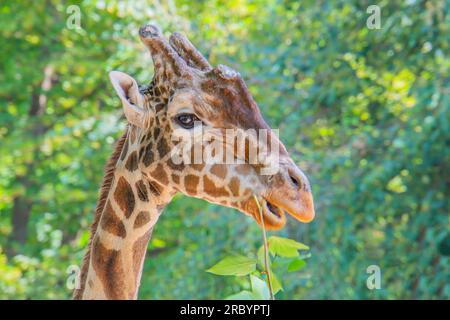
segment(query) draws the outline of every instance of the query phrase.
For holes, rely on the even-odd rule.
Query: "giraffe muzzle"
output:
[[[313,197],[311,192],[300,191],[299,195],[292,201],[288,199],[282,199],[279,201],[274,201],[277,207],[284,210],[293,217],[299,221],[304,223],[308,223],[312,221],[315,217],[315,212],[313,202]]]
[[[315,216],[313,197],[308,179],[303,173],[302,171],[292,164],[279,173],[270,187],[267,196],[263,197],[267,205],[268,213],[277,216],[281,216],[280,223],[282,220],[285,212],[293,217],[300,222],[307,223],[311,222]]]

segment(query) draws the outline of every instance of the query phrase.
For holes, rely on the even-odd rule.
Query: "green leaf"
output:
[[[231,295],[225,298],[225,300],[253,300],[255,299],[252,292],[245,290],[242,291],[236,294]]]
[[[248,258],[244,256],[237,255],[235,256],[228,256],[223,259],[213,266],[205,271],[218,275],[227,275],[244,276],[249,274],[256,270],[256,263],[257,263],[256,259]]]
[[[259,278],[253,275],[250,276],[251,281],[252,291],[255,300],[269,300],[270,298],[270,294],[268,286],[266,282],[267,281],[262,280]]]
[[[300,259],[295,259],[291,261],[291,262],[288,266],[287,270],[289,271],[287,272],[292,272],[297,271],[301,269],[306,266],[306,262],[304,260]]]
[[[299,256],[298,250],[309,250],[309,247],[304,244],[291,239],[273,236],[268,239],[269,250],[272,254],[277,255],[283,257],[295,257]]]
[[[283,288],[281,283],[279,279],[276,275],[276,274],[272,272],[270,273],[271,277],[271,281],[273,293],[274,295],[280,291],[280,290],[283,291]]]

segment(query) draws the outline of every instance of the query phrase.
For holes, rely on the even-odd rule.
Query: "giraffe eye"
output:
[[[193,114],[184,113],[176,116],[176,120],[179,125],[186,129],[192,129],[194,126],[196,121],[200,121],[200,120],[197,116]]]

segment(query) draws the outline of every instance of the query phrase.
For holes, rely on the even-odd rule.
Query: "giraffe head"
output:
[[[122,160],[128,170],[141,172],[155,193],[163,189],[172,194],[178,192],[237,209],[253,217],[260,224],[260,215],[254,196],[261,204],[266,229],[280,229],[286,222],[286,212],[302,222],[310,222],[314,217],[313,199],[308,179],[294,163],[283,145],[264,120],[257,105],[238,72],[222,65],[213,68],[208,62],[182,34],[174,33],[167,41],[156,26],[148,25],[141,28],[139,32],[141,40],[151,53],[155,70],[152,82],[147,86],[141,86],[129,75],[116,71],[110,72],[110,79],[122,102],[125,115],[130,125],[130,140],[123,153]]]

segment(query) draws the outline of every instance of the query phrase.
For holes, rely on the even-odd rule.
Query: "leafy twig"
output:
[[[259,211],[261,224],[263,232],[263,240],[264,254],[264,258],[265,272],[267,276],[267,281],[269,289],[270,294],[270,298],[271,300],[275,300],[273,293],[271,281],[270,271],[269,262],[268,264],[269,259],[269,255],[267,241],[266,233],[263,216],[262,209],[256,196],[254,195],[253,195]]]

